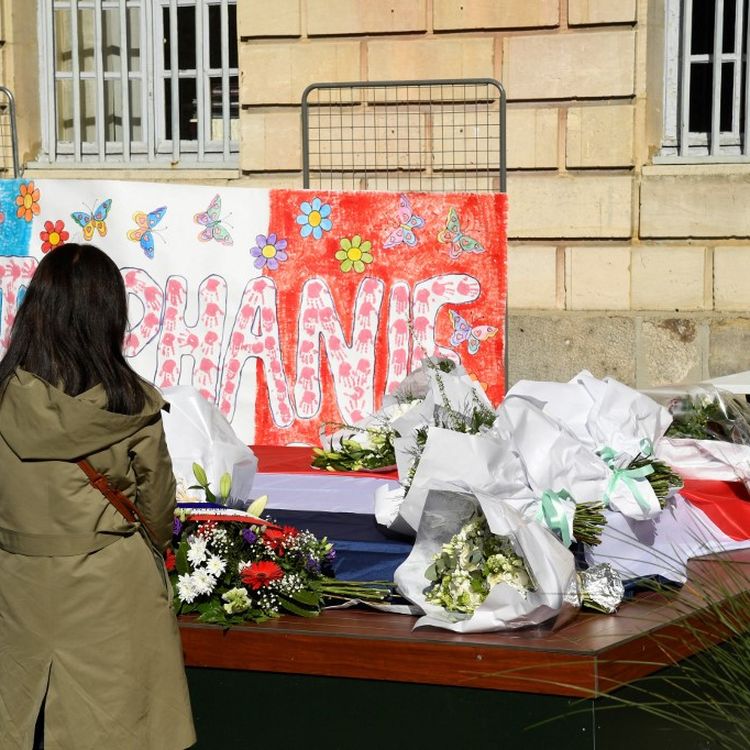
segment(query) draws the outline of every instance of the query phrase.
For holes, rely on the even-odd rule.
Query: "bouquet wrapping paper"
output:
[[[447,489],[436,489],[429,492],[425,502],[414,547],[409,557],[396,571],[395,580],[402,595],[420,608],[424,613],[414,627],[433,626],[464,633],[515,629],[552,620],[563,621],[575,614],[578,608],[578,593],[573,555],[548,531],[538,523],[526,521],[509,505],[483,493],[460,493]],[[493,533],[511,539],[514,551],[522,557],[534,586],[534,590],[522,592],[505,583],[495,584],[485,600],[471,615],[451,612],[426,600],[424,592],[429,583],[425,573],[437,553],[476,511],[478,506],[483,512]]]
[[[197,462],[216,483],[224,473],[229,473],[232,478],[230,497],[234,500],[247,501],[251,496],[253,484],[257,470],[258,461],[252,450],[236,436],[232,427],[218,409],[203,398],[198,391],[190,386],[181,385],[162,389],[163,396],[170,404],[170,411],[162,414],[168,447],[177,481],[187,486],[193,484],[193,464]],[[211,490],[218,494],[218,486],[212,486]]]

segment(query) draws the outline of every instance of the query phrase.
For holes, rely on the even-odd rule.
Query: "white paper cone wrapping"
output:
[[[644,439],[652,446],[662,437],[672,420],[668,410],[649,397],[611,378],[597,379],[587,371],[582,371],[567,383],[521,381],[512,387],[506,396],[522,397],[532,401],[548,415],[562,424],[585,445],[595,452],[605,447],[611,448],[618,456],[618,463],[628,463],[641,452]]]
[[[474,632],[507,630],[540,624],[553,618],[566,617],[576,610],[577,591],[573,556],[551,533],[537,523],[524,521],[519,514],[506,504],[488,496],[444,491],[431,491],[426,500],[415,545],[409,557],[396,571],[395,580],[402,594],[425,612],[425,616],[419,619],[415,627],[430,625],[458,632]],[[523,594],[507,584],[497,584],[490,592],[486,600],[470,615],[449,612],[426,601],[423,592],[429,584],[425,572],[440,549],[471,517],[477,505],[482,508],[492,532],[511,538],[516,551],[525,561],[527,569],[536,584],[535,590]]]
[[[532,494],[526,482],[523,466],[508,441],[500,441],[480,434],[472,435],[436,427],[430,427],[428,438],[410,488],[400,507],[400,517],[415,533],[418,528],[424,505],[428,492],[433,489],[443,489],[461,492],[483,492],[497,498],[529,498]]]

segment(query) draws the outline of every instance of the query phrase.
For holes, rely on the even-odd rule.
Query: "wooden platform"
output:
[[[234,627],[228,630],[181,618],[180,626],[187,666],[457,686],[575,697],[597,697],[702,650],[732,634],[717,622],[719,611],[731,620],[734,609],[750,591],[750,550],[702,558],[691,562],[688,585],[675,592],[644,592],[623,606],[615,616],[581,613],[574,621],[554,632],[538,629],[519,632],[462,635],[432,628],[412,629],[416,618],[361,609],[330,610],[313,619],[286,617],[257,625]]]

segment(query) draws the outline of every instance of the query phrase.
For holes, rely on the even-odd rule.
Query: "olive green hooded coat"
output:
[[[141,414],[130,416],[106,411],[107,396],[100,385],[74,398],[34,376],[18,369],[10,378],[0,403],[0,750],[31,749],[35,720],[45,702],[45,750],[178,750],[190,746],[195,740],[178,630],[161,561],[142,537],[89,482],[74,460],[86,457],[110,482],[134,501],[164,548],[170,539],[176,491],[160,415],[164,402],[155,390],[147,389],[147,406]]]

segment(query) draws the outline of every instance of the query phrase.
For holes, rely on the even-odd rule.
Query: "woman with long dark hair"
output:
[[[182,750],[195,742],[177,624],[171,608],[171,592],[159,553],[171,537],[176,490],[159,411],[166,405],[157,390],[138,377],[123,359],[122,346],[127,324],[127,294],[118,268],[104,252],[91,245],[66,244],[55,249],[41,260],[16,316],[7,353],[0,362],[0,749],[31,749],[36,721],[42,714],[45,747],[65,749]],[[118,498],[136,512],[130,517],[117,503]]]

